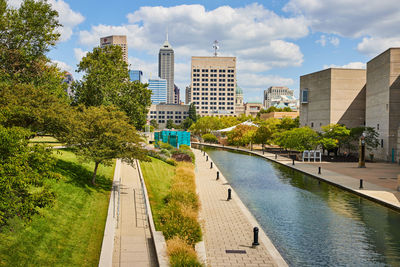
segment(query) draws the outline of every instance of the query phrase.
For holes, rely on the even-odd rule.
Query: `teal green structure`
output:
[[[182,144],[190,146],[190,132],[184,131],[163,130],[163,131],[154,133],[154,139],[157,146],[159,142],[167,143],[177,148]]]

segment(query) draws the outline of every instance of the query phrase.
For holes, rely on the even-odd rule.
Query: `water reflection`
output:
[[[400,214],[392,210],[322,182],[284,166],[270,162],[257,156],[217,149],[207,148],[207,152],[239,195],[242,200],[251,211],[287,262],[292,266],[400,266]]]

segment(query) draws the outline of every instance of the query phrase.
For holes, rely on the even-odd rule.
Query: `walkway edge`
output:
[[[139,161],[137,160],[136,160],[138,172],[139,172],[139,177],[142,185],[144,196],[146,206],[147,216],[149,222],[151,235],[152,235],[154,243],[157,256],[158,263],[160,267],[170,267],[169,260],[167,253],[167,248],[165,238],[162,232],[160,231],[156,231],[153,218],[148,195],[147,189],[144,181],[142,172]]]
[[[116,217],[113,216],[114,206],[112,201],[113,194],[111,190],[108,208],[106,223],[104,231],[103,240],[101,248],[101,252],[98,266],[103,267],[110,267],[112,266],[114,247],[114,240],[117,221]],[[113,180],[113,184],[119,181],[120,174],[121,160],[117,158],[115,167]]]

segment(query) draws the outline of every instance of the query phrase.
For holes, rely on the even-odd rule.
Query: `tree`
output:
[[[300,128],[295,128],[291,130],[280,133],[277,137],[275,141],[280,147],[287,149],[292,149],[301,152],[305,150],[310,150],[314,149],[318,144],[318,135],[315,131],[308,127],[302,127]]]
[[[203,138],[204,142],[213,143],[218,143],[218,139],[214,134],[208,133],[210,134],[206,134],[202,135],[202,140]]]
[[[193,122],[197,122],[197,117],[195,104],[192,102],[191,104],[190,102],[189,108],[189,112],[188,116]]]
[[[328,124],[330,125],[321,126],[322,131],[323,131],[322,135],[321,144],[323,148],[328,150],[329,151],[335,149],[335,155],[337,155],[337,150],[339,150],[341,145],[343,144],[350,135],[350,130],[346,128],[346,126],[338,124]]]
[[[136,81],[132,83],[129,79],[129,74],[126,62],[123,60],[121,47],[117,46],[106,46],[102,48],[97,47],[87,54],[78,65],[78,72],[85,72],[82,81],[75,83],[74,88],[76,95],[75,103],[87,106],[114,105],[126,113],[129,118],[131,123],[138,129],[142,129],[146,122],[146,117],[148,112],[148,108],[151,104],[151,90],[147,89],[148,84],[143,84]]]
[[[285,117],[281,119],[279,124],[278,127],[279,130],[284,131],[290,130],[294,128],[298,128],[299,126],[299,121],[288,117]]]
[[[264,123],[259,126],[256,131],[253,138],[253,142],[257,144],[262,144],[263,148],[265,145],[266,144],[271,144],[272,140],[273,132],[272,128],[267,124]]]
[[[238,146],[245,146],[249,144],[250,144],[253,139],[256,132],[257,128],[256,126],[242,125],[238,125],[238,126],[227,134],[228,138],[227,140],[229,144],[235,145]]]
[[[194,122],[193,121],[191,118],[187,117],[182,123],[182,127],[181,128],[185,129],[183,130],[188,130]]]
[[[158,129],[159,127],[159,125],[155,119],[151,119],[153,120],[150,120],[150,125],[154,127],[154,129]]]
[[[172,119],[168,119],[166,124],[166,128],[169,129],[175,128],[174,127],[174,125]]]
[[[95,184],[96,175],[99,164],[110,165],[112,159],[120,158],[132,164],[134,159],[147,160],[146,152],[140,144],[144,141],[136,131],[134,127],[130,124],[126,115],[113,106],[109,106],[89,107],[79,106],[75,115],[71,120],[69,124],[69,130],[65,136],[60,139],[68,144],[76,153],[84,159],[94,161],[95,165],[91,184]]]

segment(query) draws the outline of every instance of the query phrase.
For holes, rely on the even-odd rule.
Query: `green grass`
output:
[[[43,144],[47,146],[53,147],[54,146],[61,146],[65,144],[61,143],[55,138],[51,136],[35,136],[35,137],[29,140],[29,141],[32,145],[35,144]]]
[[[100,253],[113,174],[113,167],[99,166],[96,188],[90,185],[90,180],[94,165],[89,163],[80,163],[72,152],[63,150],[54,154],[58,159],[56,169],[64,178],[58,181],[52,180],[47,182],[56,194],[56,203],[51,207],[43,208],[39,215],[35,215],[32,221],[25,225],[18,219],[12,220],[10,226],[2,229],[0,233],[0,266],[97,266]]]
[[[159,214],[164,205],[163,199],[169,192],[171,186],[171,182],[173,177],[175,173],[175,167],[168,164],[158,159],[152,158],[152,162],[141,162],[141,167],[145,181],[149,196],[150,203],[154,221],[156,229],[160,230]]]

